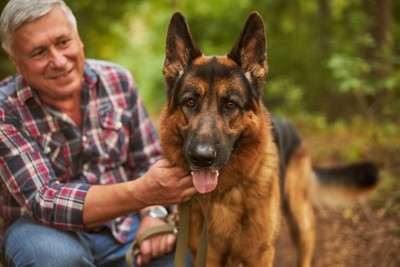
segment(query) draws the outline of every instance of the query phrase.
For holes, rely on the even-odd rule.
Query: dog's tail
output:
[[[315,206],[320,207],[336,208],[347,207],[356,204],[365,199],[366,195],[372,191],[378,185],[378,168],[374,163],[368,162],[363,162],[342,167],[327,168],[315,167],[313,169],[313,174],[311,178],[310,198]]]

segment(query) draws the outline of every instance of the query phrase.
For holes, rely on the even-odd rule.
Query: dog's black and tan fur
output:
[[[235,45],[226,56],[204,56],[194,43],[184,17],[179,13],[174,13],[169,26],[166,44],[166,57],[163,71],[167,86],[167,104],[160,119],[160,139],[165,157],[175,164],[192,170],[194,183],[200,192],[205,205],[209,229],[207,266],[232,266],[265,267],[273,265],[274,253],[274,242],[278,232],[282,202],[289,221],[295,242],[300,253],[299,266],[310,266],[314,240],[314,222],[310,198],[310,194],[320,183],[313,173],[310,159],[301,140],[293,146],[286,159],[284,188],[280,188],[280,159],[273,131],[272,117],[262,102],[265,77],[268,71],[266,53],[266,41],[263,21],[259,14],[255,12],[249,16]],[[198,204],[193,202],[191,208],[189,246],[195,258],[203,218]],[[365,185],[362,189],[369,189],[376,181],[364,184],[364,165],[345,170],[349,175],[353,169],[359,172],[359,182],[350,183],[349,192],[358,194],[360,185]],[[284,202],[281,201],[280,192],[283,192]],[[327,172],[326,178],[332,173]]]

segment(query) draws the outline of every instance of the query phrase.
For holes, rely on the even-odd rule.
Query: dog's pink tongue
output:
[[[218,182],[218,178],[219,172],[217,171],[192,171],[192,173],[193,183],[195,188],[199,193],[204,194],[213,191],[216,187]]]

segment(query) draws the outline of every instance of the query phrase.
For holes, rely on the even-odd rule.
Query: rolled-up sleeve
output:
[[[73,230],[78,230],[83,229],[83,206],[84,200],[90,185],[78,183],[62,183],[57,178],[50,162],[46,155],[41,150],[39,146],[30,137],[13,125],[3,121],[0,125],[0,175],[3,183],[7,188],[10,193],[26,212],[42,224],[64,229]]]

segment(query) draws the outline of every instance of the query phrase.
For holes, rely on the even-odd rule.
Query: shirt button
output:
[[[85,163],[83,166],[83,170],[86,171],[88,171],[90,166],[89,163]]]
[[[44,149],[44,153],[47,154],[49,154],[51,152],[51,148],[48,146],[47,145]]]

